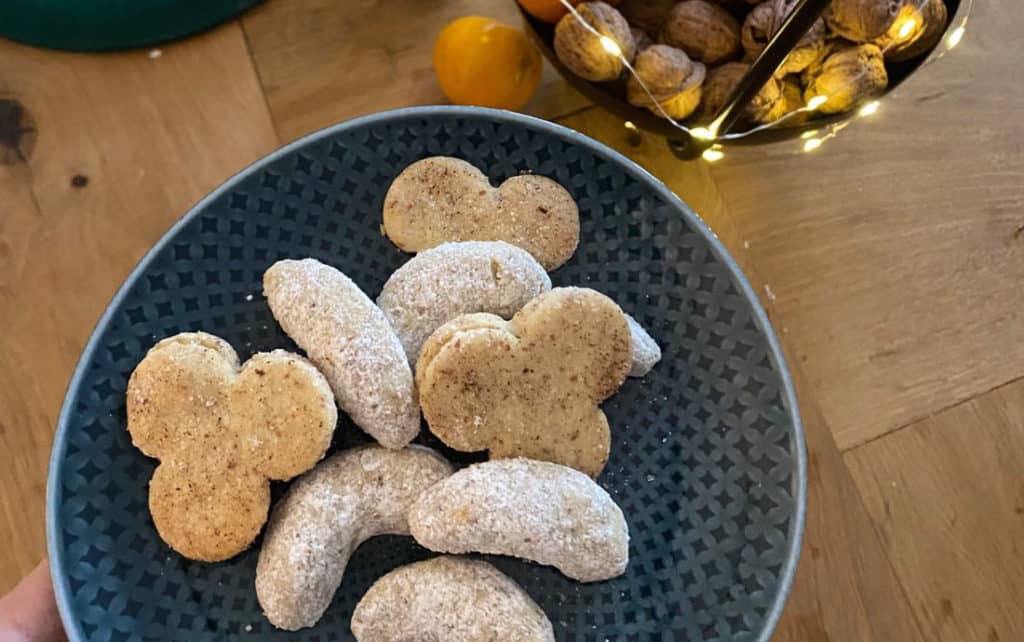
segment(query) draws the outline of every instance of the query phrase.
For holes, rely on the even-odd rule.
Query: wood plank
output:
[[[841,449],[847,449],[1024,374],[1024,325],[1020,321],[1020,295],[1024,274],[1024,171],[1024,120],[1009,117],[1024,100],[1024,86],[1010,82],[1024,62],[1024,16],[1012,2],[977,3],[964,42],[938,63],[921,70],[884,102],[878,115],[858,121],[814,154],[802,154],[799,140],[756,148],[728,148],[726,158],[711,171],[736,227],[750,244],[750,257],[776,296],[779,323],[800,339],[794,345]]]
[[[978,397],[900,431],[847,452],[844,456],[886,545],[893,564],[928,639],[940,642],[1010,642],[1024,639],[1024,421],[1024,379]]]
[[[811,389],[798,367],[792,367],[800,402],[808,448],[808,513],[801,558],[793,588],[773,640],[779,642],[922,642],[927,639],[916,626],[911,609],[891,568],[883,545],[816,403]]]
[[[277,128],[284,142],[318,129],[363,114],[419,104],[443,104],[447,102],[436,83],[431,64],[435,36],[448,22],[466,15],[484,15],[518,26],[522,20],[513,1],[453,0],[442,3],[413,0],[393,0],[385,4],[373,2],[340,3],[330,0],[273,0],[244,15],[243,23]],[[587,100],[566,85],[547,63],[538,93],[524,111],[550,119],[587,105]]]
[[[32,117],[38,130],[35,147],[14,164],[0,165],[0,305],[4,312],[4,330],[0,341],[0,452],[4,453],[0,474],[0,541],[6,544],[0,560],[0,594],[44,555],[43,514],[46,465],[54,424],[70,374],[96,320],[124,277],[153,242],[196,200],[243,166],[275,148],[278,143],[237,22],[181,43],[164,47],[160,56],[152,59],[146,51],[98,56],[49,52],[0,40],[0,98],[18,101]]]

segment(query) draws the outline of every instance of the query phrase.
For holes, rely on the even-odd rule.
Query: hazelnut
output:
[[[677,0],[625,0],[620,10],[630,24],[650,34],[656,34],[664,23],[669,12],[675,5]]]
[[[586,80],[598,82],[615,80],[622,72],[624,65],[621,57],[607,51],[601,41],[601,36],[609,38],[616,43],[626,60],[632,60],[635,54],[635,48],[629,26],[624,17],[613,7],[603,2],[584,2],[575,7],[582,19],[601,35],[596,35],[588,29],[571,13],[562,17],[555,28],[554,46],[557,57],[573,73]]]
[[[947,21],[947,8],[944,0],[929,0],[920,10],[916,3],[905,4],[896,19],[885,34],[872,43],[881,48],[886,61],[901,62],[921,56],[930,50],[938,42],[945,30]],[[914,27],[909,34],[900,35],[908,21],[913,21]]]
[[[804,77],[806,86],[804,93],[804,100],[809,102],[815,96],[825,96],[829,99],[817,109],[822,112],[828,114],[848,111],[861,101],[881,94],[887,86],[888,78],[881,50],[873,44],[839,45],[819,65],[815,65]]]
[[[849,40],[860,43],[870,42],[886,33],[897,17],[906,0],[833,0],[824,15],[827,26],[836,34]]]
[[[682,119],[692,114],[699,105],[701,98],[701,89],[706,73],[706,68],[702,63],[693,61],[681,50],[665,45],[656,44],[645,49],[637,55],[635,70],[638,78],[630,77],[627,86],[627,99],[633,105],[646,108],[656,115],[662,116],[666,114],[673,119]]]
[[[701,106],[702,115],[706,120],[715,117],[726,104],[734,89],[749,70],[750,64],[738,62],[731,62],[712,69],[708,73],[703,88],[703,98]],[[779,81],[774,78],[770,78],[745,108],[744,116],[758,122],[771,122],[772,110],[781,98],[781,89]]]
[[[736,58],[741,51],[740,40],[740,26],[733,16],[719,6],[704,0],[686,0],[676,5],[669,13],[659,35],[660,42],[683,50],[692,58],[708,64],[714,64]]]
[[[741,36],[746,61],[753,62],[763,51],[771,39],[778,31],[795,4],[795,0],[768,0],[757,5],[748,15],[742,27]],[[776,77],[783,77],[789,74],[801,72],[816,59],[825,41],[825,25],[823,19],[817,19],[775,72]]]

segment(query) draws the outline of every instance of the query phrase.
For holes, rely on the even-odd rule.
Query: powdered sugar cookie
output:
[[[551,288],[551,281],[543,267],[526,251],[504,242],[469,241],[443,244],[418,254],[397,270],[384,285],[377,302],[394,327],[410,361],[414,364],[426,339],[442,324],[464,313],[485,312],[509,318],[530,300]]]
[[[327,378],[341,407],[357,425],[386,447],[400,448],[408,444],[419,432],[420,420],[410,367],[398,338],[384,313],[343,273],[313,259],[277,261],[264,274],[264,293],[275,317],[285,331],[306,353]]]

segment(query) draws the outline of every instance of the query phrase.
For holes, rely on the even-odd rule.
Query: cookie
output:
[[[266,521],[270,502],[270,480],[287,480],[311,468],[328,450],[338,414],[328,382],[313,365],[300,356],[280,350],[256,354],[241,367],[236,352],[223,340],[207,333],[184,333],[162,340],[153,347],[132,373],[127,388],[127,423],[133,444],[145,454],[160,460],[149,486],[149,506],[158,534],[172,548],[188,558],[204,561],[223,561],[248,548]]]
[[[449,320],[466,313],[485,312],[508,318],[536,296],[551,289],[551,281],[543,267],[526,251],[504,242],[469,241],[443,244],[418,254],[397,270],[384,285],[377,302],[395,329],[411,363],[415,364],[423,344],[433,331]]]
[[[259,602],[270,622],[280,629],[293,630],[311,626],[321,618],[341,582],[350,556],[363,541],[379,534],[408,534],[407,515],[410,506],[423,490],[451,474],[452,468],[439,454],[418,445],[395,451],[372,445],[353,449],[332,456],[294,483],[286,495],[275,507],[262,544],[256,570],[256,591]]]
[[[410,443],[419,431],[420,421],[412,373],[401,344],[384,313],[343,273],[313,259],[278,261],[265,272],[263,282],[264,292],[274,316],[285,331],[326,376],[340,406],[358,426],[387,448],[400,448]]]
[[[409,512],[409,529],[418,543],[431,550],[447,553],[483,553],[515,556],[555,567],[568,577],[583,582],[599,581],[622,575],[628,563],[628,528],[621,510],[607,493],[590,478],[574,469],[552,463],[523,459],[490,461],[470,466],[427,489],[415,502]]]
[[[632,349],[630,370],[627,376],[634,377],[645,377],[660,360],[662,355],[660,347],[646,330],[629,314],[625,314],[631,336],[631,343]]]
[[[495,641],[520,642],[555,642],[553,627],[541,609],[518,584],[486,562],[446,556],[442,556],[398,568],[377,580],[357,604],[351,619],[351,628],[358,642],[393,642],[399,640],[432,640],[448,642],[472,642]]]
[[[553,270],[568,261],[578,245],[580,229],[578,208],[571,195],[555,181],[538,175],[526,174],[509,178],[497,188],[492,187],[487,177],[476,167],[460,159],[448,157],[431,157],[413,163],[400,173],[386,193],[383,210],[383,228],[385,233],[401,250],[419,252],[449,241],[504,241],[525,249],[547,270]]]
[[[422,410],[432,432],[451,448],[463,451],[488,450],[492,458],[526,457],[568,465],[595,477],[602,471],[609,453],[610,437],[608,422],[598,405],[619,388],[630,369],[632,348],[629,329],[622,310],[609,298],[593,290],[578,288],[556,288],[532,300],[508,322],[491,314],[462,315],[440,327],[426,342],[415,369]]]

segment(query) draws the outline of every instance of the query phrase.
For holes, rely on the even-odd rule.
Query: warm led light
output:
[[[705,141],[714,139],[715,135],[710,129],[702,127],[698,127],[696,128],[690,129],[689,134],[694,138]]]
[[[961,26],[955,29],[951,32],[947,38],[947,48],[951,49],[957,46],[961,41],[963,37],[965,32],[965,28]]]
[[[823,105],[828,101],[828,97],[819,95],[810,99],[807,104],[807,107],[812,110],[816,110]]]
[[[811,138],[806,141],[803,147],[803,151],[807,152],[811,152],[821,147],[823,141],[818,138]]]
[[[811,130],[801,134],[801,137],[806,140],[807,139],[815,137],[818,133],[818,130]]]
[[[620,56],[622,53],[620,46],[612,39],[606,36],[601,36],[600,39],[601,44],[605,51],[614,56]]]
[[[877,112],[880,106],[879,101],[873,101],[866,104],[861,108],[859,112],[861,116],[869,116]]]
[[[637,126],[636,128],[635,124],[630,121],[625,121],[624,123],[624,127],[629,130],[632,131],[637,131]]]
[[[917,22],[914,18],[910,18],[903,23],[898,32],[898,39],[903,40],[910,36],[913,31],[917,26]]]
[[[705,161],[710,162],[716,162],[720,160],[724,157],[724,153],[722,151],[715,149],[707,149],[702,153],[702,157]]]

